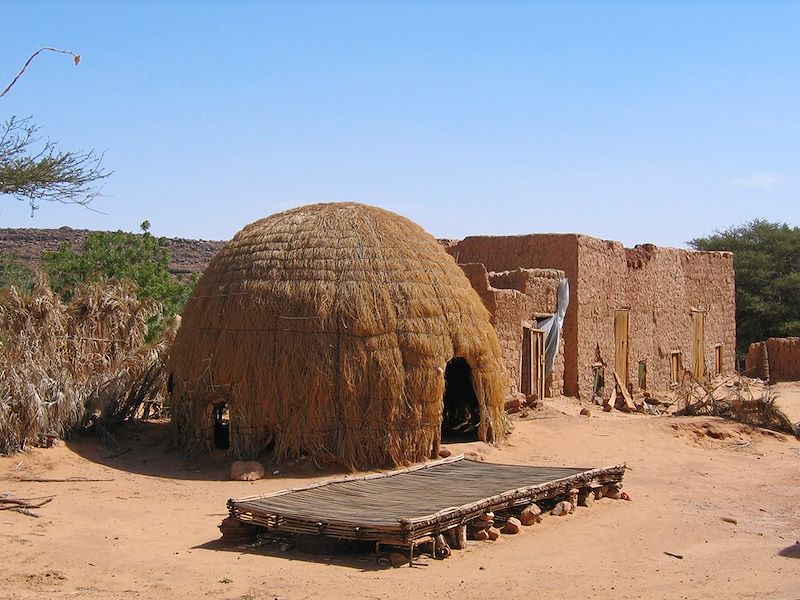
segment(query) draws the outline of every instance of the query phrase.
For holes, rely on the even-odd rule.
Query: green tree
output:
[[[772,337],[779,337],[800,335],[800,228],[783,223],[772,223],[765,220],[755,220],[743,225],[716,232],[709,236],[692,240],[688,243],[694,248],[700,250],[730,251],[734,253],[734,265],[736,277],[736,303],[737,349],[740,354],[745,353],[750,343]]]
[[[138,299],[152,298],[161,303],[163,311],[150,322],[149,339],[155,337],[172,316],[181,312],[190,295],[196,281],[195,275],[188,278],[176,277],[169,272],[169,255],[164,238],[156,238],[149,233],[149,220],[141,224],[142,234],[122,232],[92,232],[87,237],[82,250],[76,251],[66,242],[56,251],[43,254],[42,261],[52,289],[68,301],[77,287],[87,281],[100,281],[114,278],[133,281],[137,287]]]
[[[40,201],[53,201],[86,205],[99,194],[100,188],[97,184],[111,174],[101,168],[103,156],[92,150],[73,152],[58,150],[55,143],[50,141],[41,142],[37,134],[39,128],[28,118],[12,117],[0,126],[0,195],[8,195],[29,203],[32,212],[37,209]],[[67,54],[72,57],[76,66],[80,63],[80,56],[70,51],[45,46],[32,54],[8,86],[0,93],[0,97],[5,96],[17,82],[35,58],[43,52]]]
[[[37,135],[38,127],[28,118],[21,119],[13,117],[0,125],[0,195],[8,195],[29,203],[32,211],[37,209],[39,201],[50,201],[86,205],[99,194],[100,188],[97,184],[111,174],[101,169],[102,156],[92,151],[66,152],[58,150],[55,143],[48,141],[41,143]]]

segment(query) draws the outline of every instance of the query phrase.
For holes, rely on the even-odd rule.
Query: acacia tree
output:
[[[58,150],[54,142],[41,140],[37,135],[39,129],[30,118],[11,117],[0,126],[0,195],[8,195],[29,203],[32,212],[37,209],[39,201],[50,201],[86,205],[99,194],[100,190],[98,183],[110,175],[101,166],[103,155],[92,150],[74,152]],[[67,54],[73,57],[75,65],[79,64],[80,56],[66,50],[47,47],[40,49],[31,55],[21,69],[0,95],[5,96],[17,82],[36,56],[45,51]]]
[[[734,267],[736,275],[736,305],[737,349],[740,354],[745,353],[750,343],[772,337],[800,335],[800,232],[800,228],[792,227],[785,223],[772,223],[765,220],[755,220],[740,226],[718,231],[709,236],[692,240],[688,243],[695,249],[730,251],[734,253]]]

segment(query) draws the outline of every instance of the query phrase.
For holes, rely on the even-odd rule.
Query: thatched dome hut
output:
[[[497,340],[488,313],[460,268],[433,237],[408,219],[379,208],[352,203],[309,205],[277,214],[247,225],[211,260],[186,307],[169,362],[172,411],[179,444],[191,451],[208,449],[220,443],[220,426],[225,427],[232,455],[249,459],[272,447],[278,460],[309,455],[315,462],[335,461],[352,468],[407,464],[429,458],[438,448],[443,420],[473,419],[477,439],[496,442],[503,437],[502,410],[506,377]]]

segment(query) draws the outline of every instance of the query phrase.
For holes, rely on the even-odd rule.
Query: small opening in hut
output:
[[[480,422],[480,411],[477,396],[473,385],[471,369],[466,360],[461,357],[455,357],[448,362],[445,369],[445,388],[443,414],[441,431],[443,441],[470,441],[478,439],[478,429]]]
[[[214,431],[214,447],[218,449],[229,449],[229,417],[226,403],[221,402],[213,405]]]

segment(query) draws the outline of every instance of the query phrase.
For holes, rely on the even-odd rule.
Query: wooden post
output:
[[[453,545],[457,549],[462,549],[466,548],[467,542],[467,525],[461,525],[455,528],[457,542]]]

